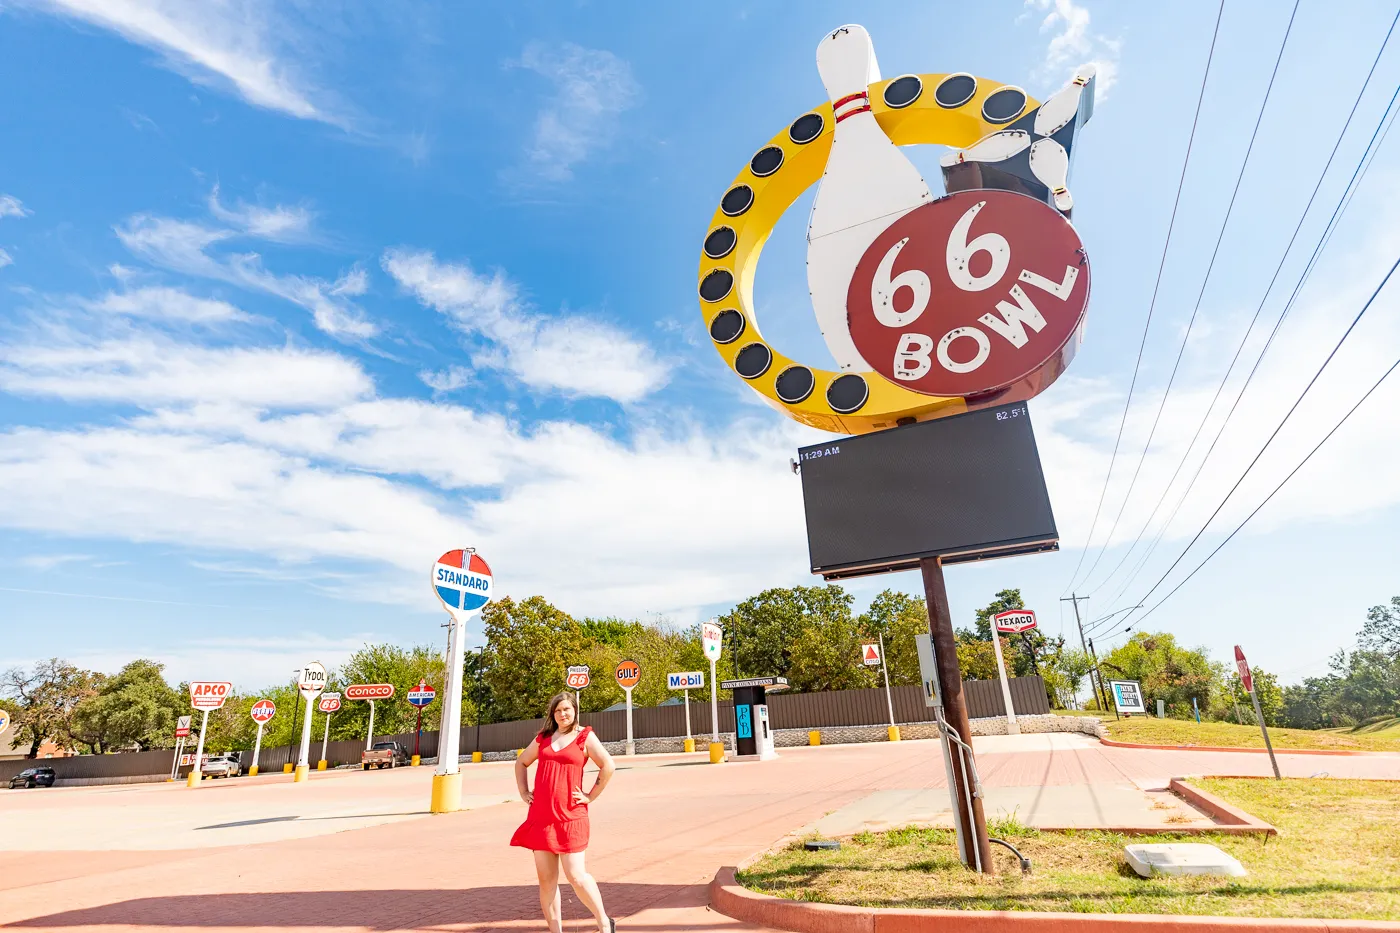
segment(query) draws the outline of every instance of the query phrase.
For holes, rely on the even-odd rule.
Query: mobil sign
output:
[[[228,682],[190,682],[189,687],[192,708],[203,710],[212,710],[221,708],[231,691],[232,684]]]
[[[392,698],[396,692],[393,684],[354,684],[347,687],[345,691],[345,698],[349,700],[376,700]]]
[[[1002,633],[1019,633],[1035,629],[1037,625],[1035,613],[1031,610],[1017,609],[1001,612],[993,617],[996,630]]]
[[[704,674],[700,672],[683,672],[679,673],[667,673],[668,689],[673,690],[679,690],[700,689],[704,687]]]
[[[479,612],[492,598],[493,577],[490,568],[482,558],[466,549],[457,549],[445,553],[434,563],[432,571],[432,583],[435,593],[450,614],[461,617]]]

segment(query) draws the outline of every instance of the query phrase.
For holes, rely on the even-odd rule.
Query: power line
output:
[[[1121,505],[1093,563],[1084,577],[1087,584],[1103,557],[1129,502],[1164,411],[1209,283],[1248,166],[1295,20],[1300,0],[1295,0],[1246,150],[1201,285],[1158,409]]]
[[[1211,523],[1228,502],[1278,435],[1321,376],[1350,335],[1398,268],[1400,268],[1400,258],[1397,258],[1377,287],[1372,293],[1326,358],[1309,381],[1283,418],[1275,428],[1266,441],[1228,492],[1195,535],[1178,556],[1157,581],[1144,595],[1140,602],[1145,603],[1147,599],[1165,580],[1205,532]],[[1396,367],[1392,367],[1363,397],[1362,401],[1371,394],[1390,373]],[[1338,425],[1333,428],[1324,439],[1328,439],[1354,410],[1359,407],[1360,401],[1358,405],[1353,407]],[[1153,610],[1162,603],[1160,601],[1153,606]],[[1240,529],[1236,528],[1235,532],[1231,533],[1230,538]],[[1288,475],[1293,475],[1301,465]],[[1212,556],[1219,550],[1218,546],[1216,550],[1212,552]],[[1279,486],[1274,492],[1278,492]],[[1273,492],[1268,498],[1272,498]],[[1250,517],[1255,513],[1251,512]],[[1310,458],[1312,453],[1308,453]],[[1318,446],[1321,447],[1321,441]]]
[[[1225,0],[1220,0],[1218,11],[1188,142],[1153,291],[1122,417],[1107,472],[1085,545],[1065,592],[1074,585],[1090,546],[1111,477],[1137,380],[1160,286],[1193,147],[1222,18]]]
[[[1398,85],[1360,159],[1329,220],[1318,240],[1300,278],[1296,283],[1280,315],[1230,408],[1182,494],[1158,532],[1153,542],[1128,577],[1108,602],[1117,602],[1145,567],[1148,560],[1158,547],[1183,505],[1230,423],[1244,396],[1289,312],[1292,308],[1315,267],[1321,253],[1335,231],[1350,201],[1373,161],[1375,153],[1379,151],[1378,138],[1383,142],[1399,111],[1393,109],[1400,92]],[[1206,423],[1204,418],[1197,429],[1197,436]],[[1244,346],[1243,340],[1236,352],[1236,360]],[[1217,398],[1224,385],[1223,381],[1217,389]],[[1396,21],[1392,21],[1392,31],[1400,17],[1397,13]]]
[[[1108,583],[1121,569],[1156,517],[1191,454],[1233,371],[1248,341],[1286,262],[1331,166],[1363,98],[1397,23],[1400,22],[1400,12],[1397,12],[1364,80],[1318,179],[1290,238],[1251,320],[1238,345],[1231,361],[1219,383],[1209,406],[1201,419],[1185,452],[1178,462],[1170,479],[1163,489],[1160,497],[1140,530],[1117,564],[1103,581],[1090,592],[1096,592]],[[1333,218],[1329,220],[1319,247],[1314,249],[1314,258],[1325,245],[1331,234],[1327,230],[1336,230],[1333,221],[1337,216],[1339,211],[1343,211],[1355,189],[1354,185],[1358,171],[1364,176],[1363,163],[1370,167],[1366,161],[1368,154],[1372,154],[1372,148],[1380,131],[1395,102],[1395,96],[1382,116],[1362,157],[1358,162],[1357,169],[1333,212]],[[1141,570],[1162,539],[1163,535],[1180,508],[1181,503],[1189,493],[1209,456],[1209,451],[1190,481],[1172,514],[1164,524],[1146,553],[1139,561],[1128,578],[1109,602],[1116,602]],[[1302,283],[1309,273],[1314,261],[1310,259],[1305,271],[1282,313],[1281,318],[1286,315]],[[1400,87],[1397,87],[1397,94],[1400,94]],[[1385,135],[1381,135],[1382,143]],[[1385,132],[1389,132],[1388,125]]]

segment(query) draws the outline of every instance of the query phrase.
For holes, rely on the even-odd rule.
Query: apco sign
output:
[[[997,631],[1003,633],[1019,633],[1037,628],[1036,617],[1034,611],[1021,609],[1005,611],[994,616],[993,620]]]
[[[569,689],[580,690],[587,688],[591,682],[591,675],[590,668],[586,665],[575,665],[567,667],[565,684]]]
[[[190,698],[192,707],[199,710],[214,710],[222,707],[232,688],[232,684],[227,682],[191,682],[189,686]]]
[[[704,674],[700,672],[683,672],[679,673],[668,673],[668,690],[679,690],[700,689],[704,687]]]
[[[718,662],[722,652],[723,630],[719,625],[711,622],[706,622],[701,625],[701,635],[703,651],[708,661]]]
[[[618,664],[615,670],[615,677],[618,685],[625,689],[630,689],[636,686],[640,680],[640,667],[637,662],[630,660],[624,660]]]
[[[298,679],[297,686],[301,696],[309,700],[315,697],[325,690],[326,682],[326,672],[324,666],[318,662],[311,662],[298,672]]]
[[[345,690],[345,699],[350,700],[376,700],[392,698],[395,694],[394,684],[356,684],[348,686]]]
[[[444,553],[433,566],[432,581],[435,593],[448,611],[454,615],[465,616],[478,612],[490,601],[492,594],[493,578],[489,567],[481,557],[464,549],[458,549]]]
[[[263,699],[254,704],[250,710],[250,715],[253,720],[259,724],[264,724],[269,721],[274,717],[277,708],[272,700]]]
[[[418,685],[407,693],[407,700],[411,705],[420,709],[429,705],[433,702],[436,694],[435,688],[426,684],[426,682],[421,681]]]
[[[324,713],[329,714],[338,711],[341,707],[341,695],[338,693],[325,693],[320,696],[317,706],[318,711]]]
[[[1042,104],[1017,87],[962,73],[909,74],[882,80],[869,34],[860,25],[847,25],[823,37],[815,59],[830,101],[797,117],[745,164],[719,202],[703,241],[697,284],[703,319],[712,343],[730,368],[775,407],[804,424],[839,433],[862,433],[1031,398],[1055,382],[1073,357],[1082,334],[1090,288],[1088,256],[1068,218],[1074,205],[1067,182],[1077,135],[1092,113],[1096,71],[1088,64]],[[755,279],[761,249],[798,191],[817,188],[808,219],[807,280],[814,315],[837,370],[801,365],[770,346],[761,335],[746,283]],[[941,185],[931,186],[899,147],[921,144],[952,147],[940,160]]]

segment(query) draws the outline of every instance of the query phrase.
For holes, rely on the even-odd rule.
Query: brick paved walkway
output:
[[[252,844],[170,850],[16,851],[6,841],[21,809],[77,807],[111,834],[111,823],[138,814],[128,833],[134,844],[165,811],[216,804],[221,814],[242,799],[252,817],[286,806],[274,787],[230,782],[213,790],[154,785],[126,795],[83,789],[45,797],[43,791],[0,793],[0,923],[23,930],[166,931],[512,930],[541,930],[530,855],[505,843],[525,812],[518,801],[445,816],[422,816],[356,829]],[[779,761],[710,765],[673,760],[622,769],[595,809],[590,864],[621,931],[752,930],[705,909],[703,885],[720,865],[733,864],[808,822],[877,790],[941,786],[943,769],[932,741],[784,750]],[[1250,754],[1170,752],[1110,748],[1074,736],[978,739],[979,762],[985,782],[999,786],[1141,781],[1182,773],[1266,774],[1267,757]],[[1280,755],[1286,774],[1400,778],[1400,757],[1326,758]],[[306,790],[352,805],[356,799],[389,793],[376,773],[323,776]],[[466,766],[465,793],[485,795],[511,786],[510,764]],[[415,809],[428,801],[429,770],[419,769],[393,777]],[[592,928],[565,886],[566,929],[584,932]]]

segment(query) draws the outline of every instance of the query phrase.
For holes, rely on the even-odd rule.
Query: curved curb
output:
[[[1188,745],[1158,745],[1121,742],[1099,737],[1100,743],[1107,746],[1123,748],[1155,750],[1219,752],[1234,752],[1267,754],[1267,749],[1250,747],[1231,747]],[[1400,752],[1384,751],[1274,748],[1275,755],[1360,756],[1382,756],[1393,757],[1400,756]]]
[[[1272,825],[1255,817],[1247,812],[1204,790],[1188,783],[1186,778],[1171,778],[1168,789],[1224,825],[1215,827],[1216,831],[1237,832],[1255,832],[1271,836],[1277,836],[1277,829]]]
[[[1386,921],[1069,913],[1022,911],[973,911],[853,907],[786,900],[748,890],[737,883],[733,866],[720,868],[708,889],[711,909],[739,921],[797,933],[1097,933],[1101,931],[1150,931],[1154,933],[1240,933],[1246,931],[1360,933],[1364,931],[1400,931],[1400,923]]]

